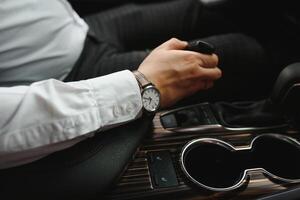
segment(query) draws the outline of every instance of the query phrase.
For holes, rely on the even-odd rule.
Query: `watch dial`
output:
[[[159,106],[160,102],[160,95],[157,89],[153,87],[154,88],[147,88],[143,91],[142,98],[144,108],[148,111],[152,112],[157,110]]]

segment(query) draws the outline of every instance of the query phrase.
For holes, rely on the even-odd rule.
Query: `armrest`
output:
[[[68,149],[52,154],[47,157],[33,163],[13,168],[0,170],[0,190],[1,198],[6,199],[29,199],[33,200],[42,198],[44,200],[63,200],[70,199],[74,200],[91,199],[95,197],[101,198],[105,193],[109,187],[113,185],[118,179],[124,170],[128,163],[133,157],[137,149],[145,136],[149,133],[153,119],[149,117],[143,117],[143,118],[105,132],[97,134],[93,137],[82,142]]]

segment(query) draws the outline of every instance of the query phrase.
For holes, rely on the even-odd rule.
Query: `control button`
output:
[[[175,114],[171,114],[167,115],[161,116],[161,122],[164,128],[176,128],[178,126],[177,121],[174,115]]]
[[[161,161],[163,159],[159,156],[156,156],[156,160]]]
[[[159,151],[157,152],[148,152],[147,154],[149,162],[148,163],[153,187],[157,188],[178,186],[178,183],[177,178],[172,159],[171,155],[169,151]]]
[[[164,182],[168,182],[168,181],[165,177],[161,177],[161,181]]]

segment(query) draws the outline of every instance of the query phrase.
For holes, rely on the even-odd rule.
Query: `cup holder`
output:
[[[300,182],[300,143],[294,139],[287,136],[276,134],[264,134],[254,138],[249,147],[243,148],[237,148],[224,141],[212,138],[203,138],[194,140],[188,143],[182,150],[180,163],[185,175],[193,182],[197,185],[212,191],[227,191],[239,188],[246,181],[249,172],[259,170],[272,180],[294,183]]]

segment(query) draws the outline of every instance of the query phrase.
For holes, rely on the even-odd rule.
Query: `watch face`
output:
[[[160,105],[160,94],[158,90],[155,87],[151,86],[150,87],[146,87],[143,91],[142,96],[143,105],[146,110],[150,112],[158,111],[157,110]]]

